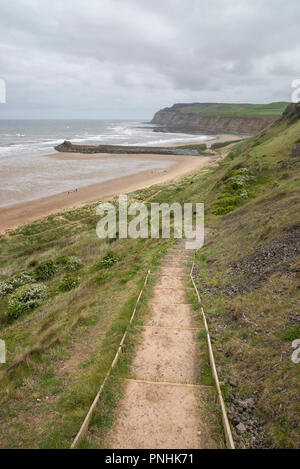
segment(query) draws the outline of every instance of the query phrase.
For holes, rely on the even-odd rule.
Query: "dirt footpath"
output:
[[[194,320],[193,313],[186,296],[188,269],[188,251],[184,250],[182,243],[176,250],[170,250],[163,263],[156,285],[151,307],[151,314],[144,328],[141,341],[137,346],[135,358],[132,363],[123,398],[120,402],[115,423],[108,433],[106,439],[106,447],[117,449],[180,449],[215,448],[207,425],[203,420],[203,410],[209,391],[208,387],[199,385],[201,357],[197,336],[199,330]]]

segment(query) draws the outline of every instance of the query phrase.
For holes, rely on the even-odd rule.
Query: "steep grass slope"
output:
[[[0,434],[0,447],[40,447],[44,448],[69,447],[110,365],[129,319],[148,268],[154,270],[158,260],[172,241],[148,240],[124,240],[112,239],[109,243],[98,239],[95,231],[97,220],[95,205],[61,213],[23,227],[1,237],[0,326],[0,336],[7,344],[7,363],[0,368],[1,429]],[[37,294],[41,289],[46,292],[44,296]]]
[[[212,176],[205,192],[207,204],[207,223],[211,230],[205,248],[197,253],[198,279],[213,336],[215,353],[224,384],[223,390],[228,402],[229,414],[234,430],[234,435],[239,447],[261,448],[265,447],[294,448],[299,447],[300,437],[299,365],[291,361],[293,339],[300,339],[300,189],[300,123],[296,114],[283,118],[253,138],[234,147]]]

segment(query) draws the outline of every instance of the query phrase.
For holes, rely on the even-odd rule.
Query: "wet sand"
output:
[[[79,207],[88,203],[111,199],[120,194],[124,194],[156,184],[165,182],[185,175],[211,164],[213,158],[207,157],[199,157],[180,155],[147,155],[147,159],[169,160],[175,163],[167,169],[162,168],[147,170],[128,176],[115,178],[104,182],[83,187],[71,193],[65,192],[27,202],[20,203],[7,207],[0,208],[0,232],[16,227],[64,209]],[[98,154],[57,153],[49,156],[54,159],[63,160],[97,159],[118,158],[123,155]],[[124,155],[127,158],[145,158],[145,155]]]

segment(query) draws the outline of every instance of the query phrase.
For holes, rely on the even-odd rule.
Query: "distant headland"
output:
[[[240,104],[198,103],[183,103],[175,104],[171,107],[158,110],[150,123],[158,125],[157,131],[179,132],[200,133],[222,133],[253,134],[261,130],[274,122],[285,110],[289,103],[285,102],[277,102],[269,104]]]

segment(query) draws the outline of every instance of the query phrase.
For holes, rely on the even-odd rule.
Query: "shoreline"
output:
[[[76,191],[72,192],[63,192],[50,196],[45,197],[0,208],[0,234],[9,229],[13,229],[25,224],[63,210],[66,209],[76,208],[91,203],[104,200],[109,200],[120,194],[124,194],[149,187],[153,185],[176,179],[192,172],[203,168],[213,162],[213,158],[208,156],[166,155],[149,154],[147,158],[162,160],[169,160],[175,163],[167,169],[154,169],[141,171],[129,176],[119,177],[102,182],[82,187]],[[111,154],[91,154],[69,153],[55,153],[57,154],[46,155],[51,158],[65,160],[92,159],[104,159],[117,157],[118,158],[123,155]],[[146,156],[137,154],[126,154],[126,157],[137,159]]]
[[[224,142],[234,141],[239,139],[241,140],[249,138],[249,135],[237,134],[216,134],[216,135],[213,139],[207,140],[200,140],[198,141],[194,140],[186,141],[185,143],[179,144],[178,143],[170,145],[169,146],[181,147],[187,145],[192,145],[203,144],[202,143],[207,145],[207,149],[210,149],[212,144]]]

